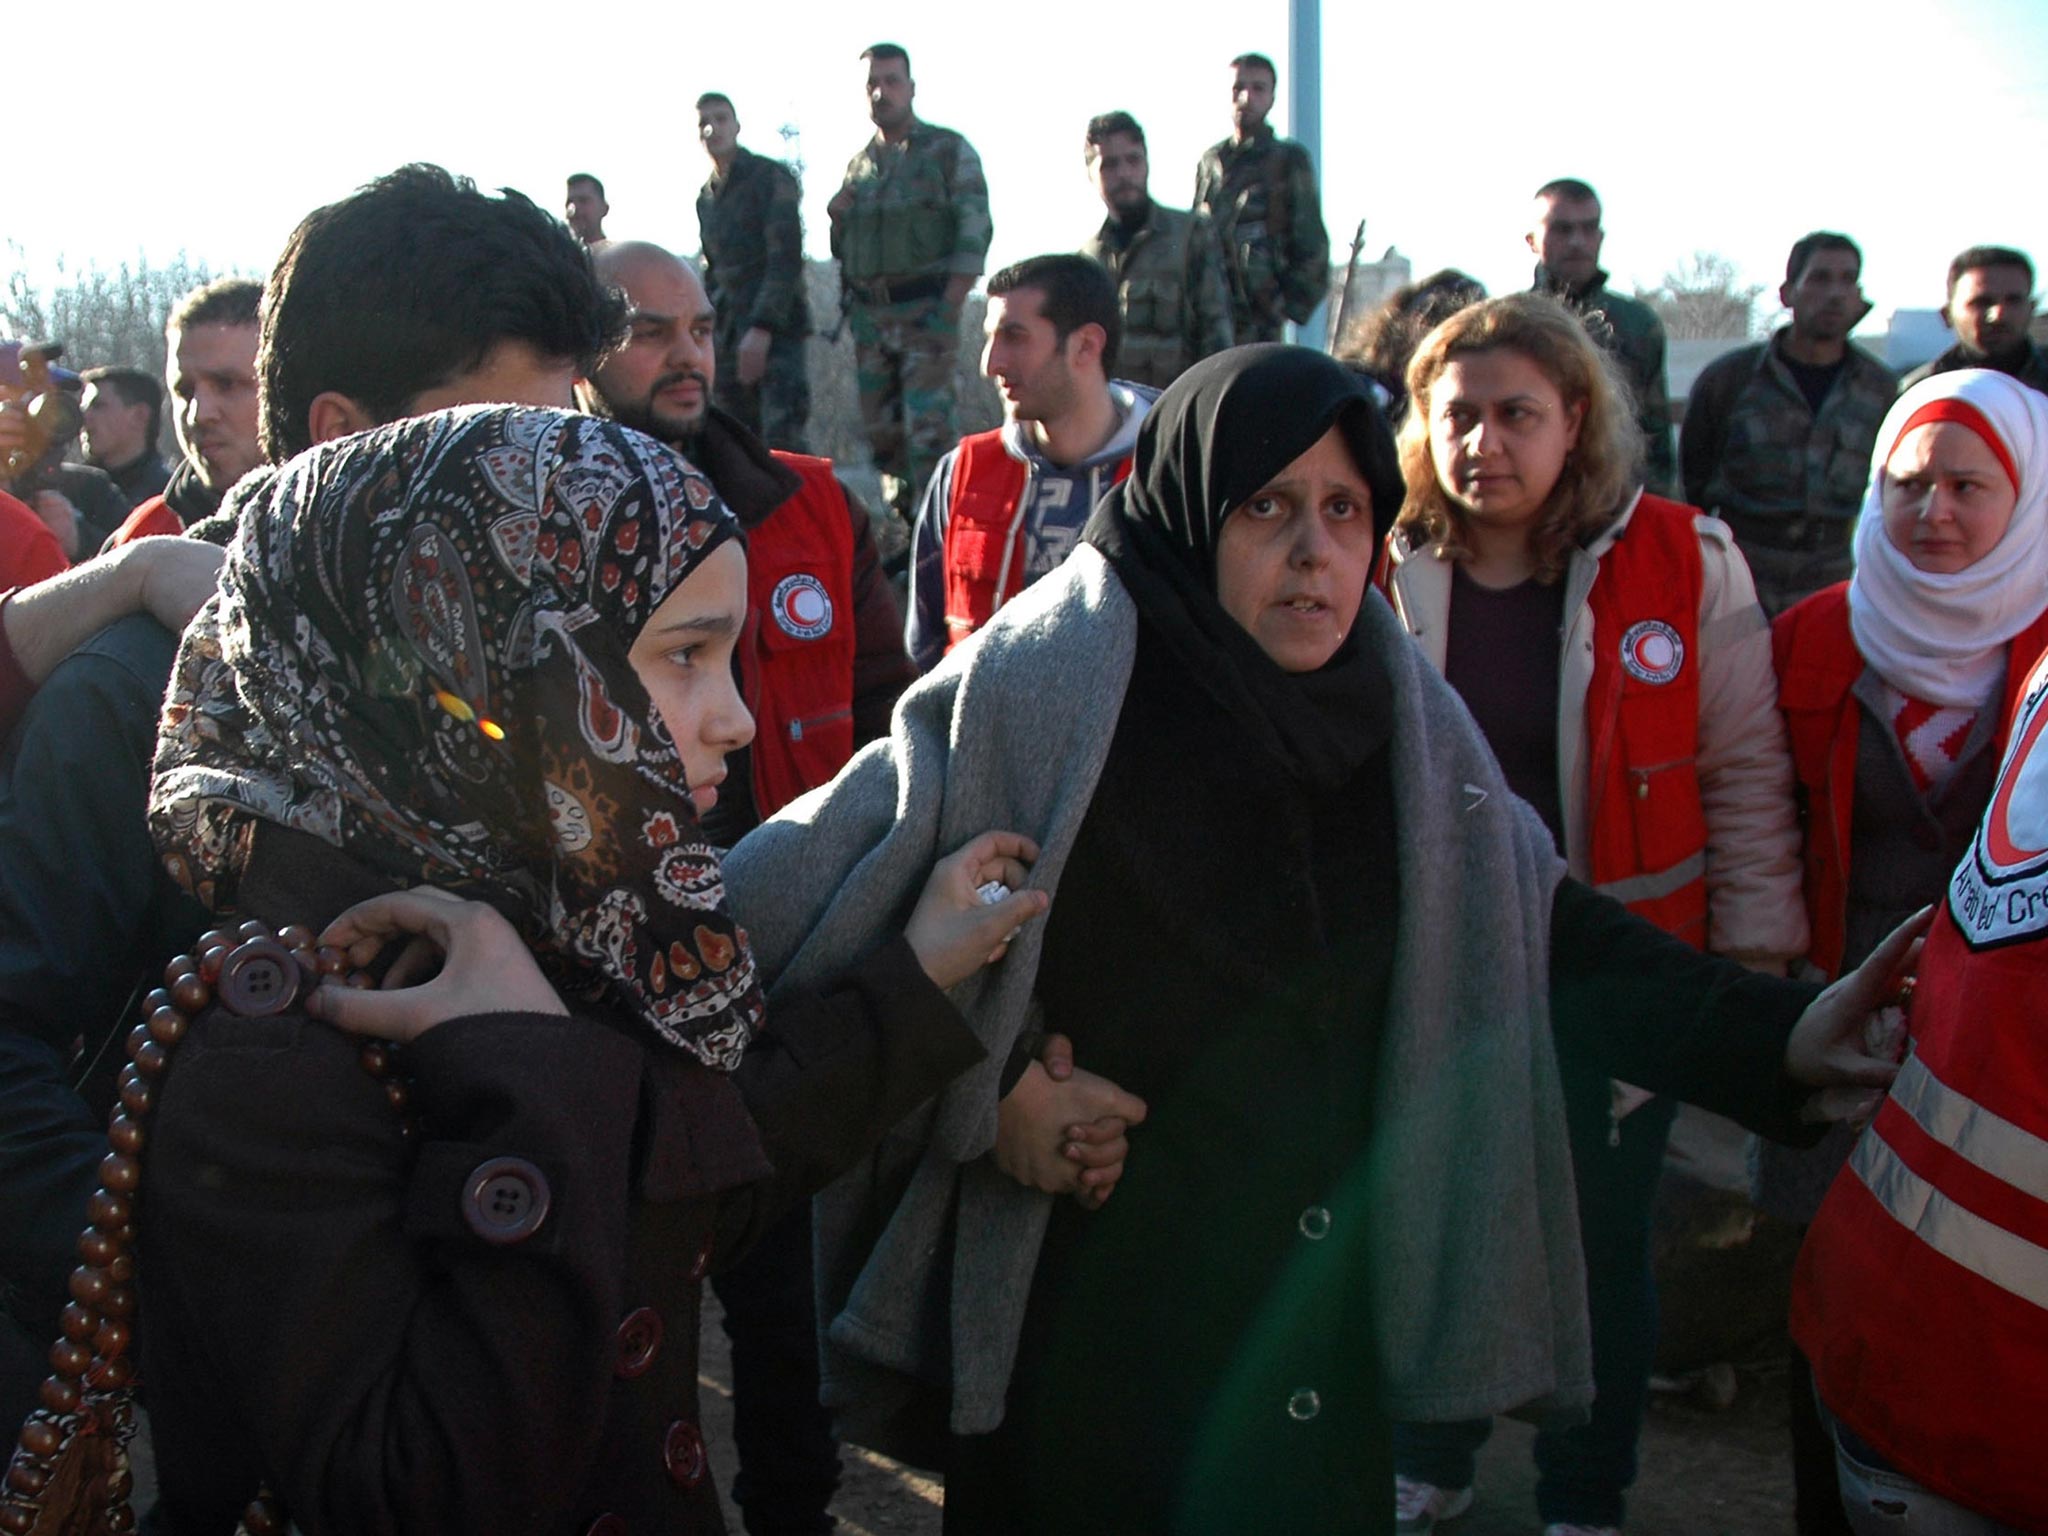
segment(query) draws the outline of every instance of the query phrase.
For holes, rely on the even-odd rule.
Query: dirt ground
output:
[[[1668,1395],[1655,1398],[1641,1448],[1642,1473],[1630,1500],[1629,1536],[1791,1536],[1791,1479],[1786,1457],[1782,1375],[1743,1372],[1735,1405],[1720,1412]],[[944,1492],[938,1481],[868,1452],[850,1448],[844,1454],[843,1484],[833,1508],[847,1536],[938,1536]],[[1482,1455],[1478,1498],[1470,1513],[1443,1528],[1447,1536],[1540,1536],[1533,1501],[1535,1480],[1529,1427],[1502,1420]],[[730,1434],[729,1353],[714,1299],[707,1294],[702,1373],[705,1432],[720,1490],[729,1488],[735,1467]],[[735,1534],[744,1528],[728,1500],[725,1515]]]

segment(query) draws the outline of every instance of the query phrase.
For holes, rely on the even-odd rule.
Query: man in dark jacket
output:
[[[1989,368],[2009,374],[2036,389],[2048,392],[2048,354],[2030,339],[2029,328],[2035,313],[2034,268],[2030,258],[2014,248],[1975,245],[1959,254],[1950,264],[1943,318],[1958,340],[1938,357],[1905,375],[1899,382],[1900,392],[1932,374],[1963,368]]]
[[[1535,214],[1525,242],[1538,259],[1533,288],[1563,298],[1583,315],[1594,338],[1616,358],[1634,394],[1646,447],[1647,488],[1658,494],[1675,494],[1677,480],[1666,372],[1667,339],[1661,321],[1646,304],[1612,291],[1598,261],[1604,241],[1601,204],[1596,192],[1586,182],[1567,178],[1549,182],[1535,194]]]
[[[120,1035],[154,969],[201,930],[202,914],[161,869],[144,818],[158,716],[178,637],[144,613],[108,628],[49,673],[0,760],[0,1420],[17,1422],[33,1401],[63,1304],[80,1222],[106,1148],[103,1119],[77,1086]],[[471,401],[570,406],[574,374],[620,328],[621,306],[597,284],[585,253],[565,228],[516,193],[492,199],[435,167],[409,166],[308,217],[272,271],[260,345],[264,452],[277,463],[309,445],[387,420]],[[197,406],[188,440],[225,488],[231,468],[205,430],[211,415]]]
[[[727,755],[727,776],[704,830],[721,847],[730,847],[790,797],[829,780],[857,746],[886,734],[894,701],[915,675],[902,643],[900,610],[880,566],[868,513],[837,480],[828,461],[765,448],[744,426],[711,405],[720,368],[705,288],[685,261],[652,244],[624,241],[597,253],[598,274],[624,292],[631,308],[630,340],[605,358],[578,388],[586,407],[677,446],[705,473],[747,532],[750,623],[734,655],[745,697],[758,722],[753,743]],[[808,1206],[780,1221],[738,1265],[715,1280],[733,1347],[735,1438],[741,1467],[733,1489],[751,1536],[794,1536],[833,1528],[827,1508],[838,1482],[837,1445],[819,1398]]]
[[[85,388],[81,404],[83,430],[81,442],[88,462],[108,474],[132,506],[163,491],[171,470],[156,447],[162,424],[163,385],[147,371],[126,365],[88,369],[81,376]]]
[[[706,286],[717,310],[716,349],[727,364],[717,375],[716,402],[772,448],[803,452],[810,405],[804,343],[811,330],[802,249],[799,183],[786,164],[755,155],[737,142],[740,125],[730,98],[716,92],[703,94],[697,102],[700,137],[714,169],[696,198]]]
[[[1162,389],[1195,361],[1233,345],[1234,329],[1227,283],[1214,232],[1205,216],[1167,209],[1149,196],[1147,151],[1143,130],[1128,112],[1113,112],[1092,118],[1085,133],[1085,155],[1092,180],[1109,214],[1098,232],[1082,245],[1082,253],[1103,265],[1115,283],[1123,323],[1120,374],[1128,380]]]
[[[1691,391],[1681,444],[1685,499],[1730,523],[1755,579],[1759,600],[1772,616],[1812,592],[1846,578],[1851,565],[1850,536],[1862,503],[1873,445],[1894,396],[1894,377],[1884,365],[1849,342],[1849,333],[1870,309],[1860,290],[1860,249],[1844,235],[1817,230],[1793,245],[1779,297],[1793,318],[1767,341],[1728,352],[1704,369]]]
[[[1269,57],[1249,52],[1232,60],[1233,133],[1204,152],[1197,169],[1193,210],[1211,220],[1225,259],[1231,290],[1235,338],[1238,343],[1279,340],[1284,321],[1306,322],[1326,296],[1329,284],[1329,250],[1313,163],[1300,145],[1278,137],[1266,121],[1274,100],[1278,72]]]

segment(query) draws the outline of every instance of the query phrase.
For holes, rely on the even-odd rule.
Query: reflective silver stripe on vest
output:
[[[1702,851],[1663,871],[1634,876],[1594,886],[1600,893],[1624,904],[1660,899],[1673,894],[1694,882],[1703,879],[1706,868],[1706,853]]]
[[[1910,1168],[1873,1128],[1861,1136],[1850,1166],[1888,1213],[1907,1232],[1944,1257],[2003,1290],[2043,1310],[2048,1310],[2048,1251],[1957,1204]]]
[[[1931,1137],[1990,1175],[2039,1200],[2048,1202],[2048,1141],[1999,1116],[1938,1079],[1917,1055],[1905,1062],[1890,1095]]]

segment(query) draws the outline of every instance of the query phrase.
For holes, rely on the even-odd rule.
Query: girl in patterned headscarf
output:
[[[271,821],[332,842],[378,874],[484,897],[516,923],[558,985],[582,996],[606,992],[649,1029],[715,1067],[731,1069],[762,1016],[752,963],[725,905],[715,855],[698,835],[685,759],[697,742],[674,740],[633,665],[633,641],[665,599],[736,536],[737,526],[699,473],[651,441],[583,418],[538,411],[474,411],[423,418],[293,463],[248,496],[218,596],[188,631],[167,701],[152,796],[151,820],[171,871],[211,908],[232,908],[257,825]],[[718,725],[736,748],[752,733],[735,697]]]
[[[719,862],[696,830],[731,752],[752,736],[730,663],[745,617],[745,554],[709,484],[673,451],[616,424],[551,411],[485,408],[422,417],[322,447],[245,486],[220,590],[186,635],[165,711],[150,816],[169,867],[216,911],[317,925],[354,902],[325,933],[361,964],[385,937],[420,934],[445,954],[429,982],[403,953],[378,992],[329,987],[271,1017],[210,1008],[193,1019],[150,1112],[139,1264],[151,1320],[144,1344],[163,1507],[173,1530],[227,1530],[260,1484],[307,1530],[719,1530],[695,1409],[699,1284],[981,1053],[940,989],[965,980],[1048,898],[1030,890],[983,906],[977,885],[1025,885],[1028,841],[989,832],[940,862],[908,922],[822,988],[763,1007],[748,943],[727,909]],[[347,1030],[402,1037],[408,1090],[371,1081]],[[419,1112],[410,1138],[392,1103]]]

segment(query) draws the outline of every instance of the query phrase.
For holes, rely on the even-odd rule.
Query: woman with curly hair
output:
[[[1412,405],[1399,446],[1408,495],[1389,542],[1381,579],[1404,623],[1471,710],[1515,790],[1539,812],[1573,874],[1690,944],[1778,974],[1806,941],[1789,757],[1776,702],[1769,633],[1747,569],[1723,523],[1643,491],[1641,440],[1626,389],[1576,316],[1544,295],[1516,294],[1462,310],[1424,339],[1407,372]],[[1583,1225],[1597,1395],[1590,1424],[1538,1436],[1538,1506],[1549,1536],[1620,1529],[1657,1332],[1648,1251],[1650,1206],[1674,1107],[1559,1051]],[[1422,1531],[1469,1505],[1475,1452],[1490,1426],[1481,1422],[1404,1428],[1397,1439],[1397,1503],[1403,1530]]]

